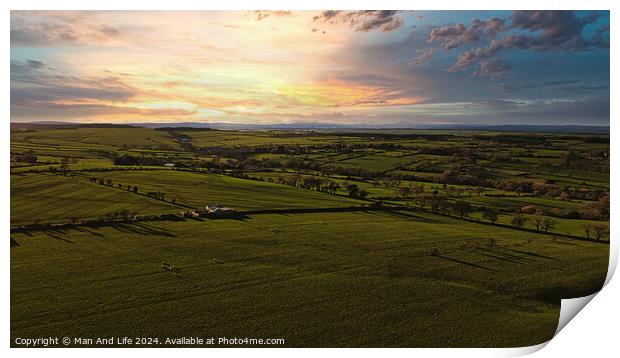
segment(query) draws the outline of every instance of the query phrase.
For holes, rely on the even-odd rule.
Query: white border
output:
[[[318,0],[312,1],[268,0],[259,2],[248,0],[228,0],[224,2],[213,2],[182,0],[169,1],[153,0],[146,2],[123,0],[91,1],[70,0],[60,1],[25,0],[17,1],[9,0],[7,8],[2,19],[3,27],[2,40],[4,49],[10,49],[10,10],[45,9],[73,9],[94,10],[117,9],[127,10],[140,9],[163,10],[239,10],[268,9],[316,10],[323,9],[404,9],[427,10],[505,10],[528,9],[611,10],[611,27],[615,30],[618,26],[615,13],[620,2],[611,0],[521,0],[517,2],[483,0],[453,1],[440,0],[419,2],[387,0],[377,1],[360,0],[352,1],[334,1]],[[148,350],[147,354],[158,357],[170,354],[232,356],[247,354],[255,356],[288,356],[292,354],[303,357],[313,357],[318,354],[331,356],[349,354],[359,357],[368,357],[383,354],[402,356],[420,355],[434,357],[454,356],[465,357],[513,356],[532,353],[543,347],[548,346],[536,354],[541,357],[572,356],[588,356],[600,353],[617,351],[617,340],[620,294],[620,285],[617,279],[607,285],[600,295],[593,298],[591,303],[556,337],[546,344],[533,347],[510,349],[393,349],[380,351],[373,349],[308,349],[304,350],[278,349],[212,349],[207,352],[200,349],[162,350]],[[3,246],[5,252],[1,277],[4,288],[0,297],[3,316],[0,330],[4,352],[17,356],[29,356],[43,353],[52,357],[78,356],[86,353],[81,349],[61,349],[45,350],[9,349],[10,305],[9,244]],[[5,118],[2,122],[5,144],[1,149],[4,160],[9,160],[10,76],[10,58],[8,54],[2,58],[2,70]],[[7,170],[1,177],[5,203],[2,207],[2,219],[7,232],[10,225],[10,177]],[[609,280],[615,269],[618,253],[618,242],[616,226],[611,225],[611,235],[612,241]],[[616,188],[618,184],[618,174],[613,168],[620,164],[620,159],[613,153],[611,157],[611,187]],[[618,36],[611,36],[611,64],[618,63]],[[612,222],[618,222],[620,215],[615,207],[619,197],[613,189],[611,193],[612,211]],[[611,66],[611,99],[616,93],[614,85],[619,83],[617,67]],[[110,352],[102,349],[92,349],[87,353],[96,357],[106,357]],[[146,351],[115,349],[113,353],[122,355],[141,353]],[[618,114],[618,101],[611,100],[611,119]],[[612,123],[612,152],[614,152],[615,127]]]

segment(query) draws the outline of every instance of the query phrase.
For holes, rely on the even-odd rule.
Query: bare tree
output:
[[[594,224],[592,228],[592,232],[596,240],[600,240],[604,238],[606,235],[608,230],[606,226],[602,224]]]
[[[593,231],[593,224],[589,223],[587,223],[583,225],[584,232],[586,236],[586,238],[590,239],[590,237]]]
[[[545,232],[547,232],[554,229],[557,222],[555,219],[548,217],[547,217],[543,219],[542,226]]]
[[[511,223],[511,224],[517,228],[522,228],[527,221],[529,219],[521,215],[516,215],[512,218]]]
[[[420,207],[422,209],[424,209],[426,205],[428,205],[430,202],[432,205],[432,195],[426,194],[421,194],[416,196],[415,201],[416,205]]]
[[[537,231],[538,231],[543,227],[543,223],[545,219],[540,210],[537,210],[532,216],[532,220],[535,226]]]
[[[473,209],[470,203],[469,202],[461,201],[456,201],[452,206],[454,211],[457,212],[460,218],[463,218],[473,211]]]
[[[491,208],[487,208],[484,212],[483,214],[483,218],[493,223],[495,223],[498,219],[498,214],[495,210]]]

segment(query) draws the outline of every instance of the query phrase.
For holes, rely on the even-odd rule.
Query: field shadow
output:
[[[52,238],[58,240],[63,241],[67,243],[72,243],[74,242],[61,236],[61,234],[63,234],[67,232],[65,230],[57,229],[46,229],[48,230],[43,230],[43,233]]]
[[[99,233],[84,226],[77,226],[73,228],[78,231],[87,233],[94,236],[101,238],[105,238],[105,236],[104,235]]]
[[[238,215],[234,215],[226,216],[225,215],[219,216],[214,216],[208,217],[208,219],[213,220],[227,220],[242,221],[246,221],[250,218],[248,215],[244,214],[236,214]]]
[[[527,261],[520,257],[514,255],[504,254],[496,251],[490,250],[480,247],[475,247],[478,249],[469,252],[473,253],[490,258],[504,261],[522,265],[528,263]],[[503,254],[505,256],[499,256]],[[479,252],[484,251],[486,252]]]
[[[381,211],[371,210],[364,210],[363,213],[380,216],[388,216],[395,217],[403,219],[410,219],[421,222],[427,222],[429,223],[436,222],[436,220],[428,218],[413,214],[409,212],[397,211],[391,211],[385,210]]]
[[[188,217],[185,219],[189,220],[196,221],[205,221],[205,219],[200,217]]]
[[[19,247],[20,245],[12,238],[10,238],[10,245],[11,249],[13,247]]]
[[[556,261],[559,262],[566,262],[566,261],[559,259],[554,258],[552,257],[539,254],[532,253],[520,250],[507,248],[504,248],[502,249],[506,250],[519,253],[520,254],[526,255],[534,257],[539,258]]]
[[[168,237],[175,237],[177,236],[168,230],[164,230],[139,222],[135,222],[131,224],[120,223],[112,225],[111,227],[121,232],[125,233],[143,235],[154,235]]]
[[[415,219],[417,221],[423,222],[427,222],[431,223],[432,222],[436,222],[436,220],[428,218],[413,214],[409,212],[397,211],[386,211],[385,214],[398,217]]]
[[[456,259],[441,255],[438,255],[433,257],[444,259],[453,262],[458,263],[472,267],[489,271],[498,272],[497,270],[484,266]]]

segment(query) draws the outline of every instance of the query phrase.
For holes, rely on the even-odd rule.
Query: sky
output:
[[[610,125],[610,99],[609,11],[346,11],[316,11],[11,11],[11,122],[48,121],[129,123],[152,122],[203,122],[263,124],[303,122],[355,125],[486,124],[553,124]]]

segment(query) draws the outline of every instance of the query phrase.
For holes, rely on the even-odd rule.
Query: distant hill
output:
[[[609,126],[565,125],[498,125],[476,124],[447,124],[443,125],[423,124],[416,125],[401,123],[382,125],[342,125],[330,123],[300,123],[266,124],[248,124],[226,123],[210,122],[212,123],[188,122],[182,122],[180,123],[135,123],[132,125],[150,128],[163,128],[170,129],[174,128],[178,130],[203,129],[254,130],[346,130],[417,129],[470,130],[504,131],[523,132],[541,132],[564,133],[579,133],[608,134],[610,131]]]
[[[52,129],[64,129],[87,128],[135,128],[136,126],[128,124],[97,123],[72,123],[68,122],[48,121],[41,121],[39,122],[11,122],[10,126],[11,130],[15,130]]]
[[[508,125],[466,124],[419,124],[397,123],[381,125],[354,125],[315,122],[311,123],[298,122],[277,124],[252,124],[209,122],[175,122],[153,123],[129,123],[125,124],[99,123],[88,124],[80,123],[72,123],[52,121],[11,123],[11,129],[58,129],[88,127],[113,128],[122,128],[141,127],[165,130],[210,130],[214,129],[237,130],[360,130],[373,130],[424,129],[455,130],[477,130],[523,132],[577,133],[604,134],[610,134],[610,126],[570,125],[520,125],[516,124]]]

